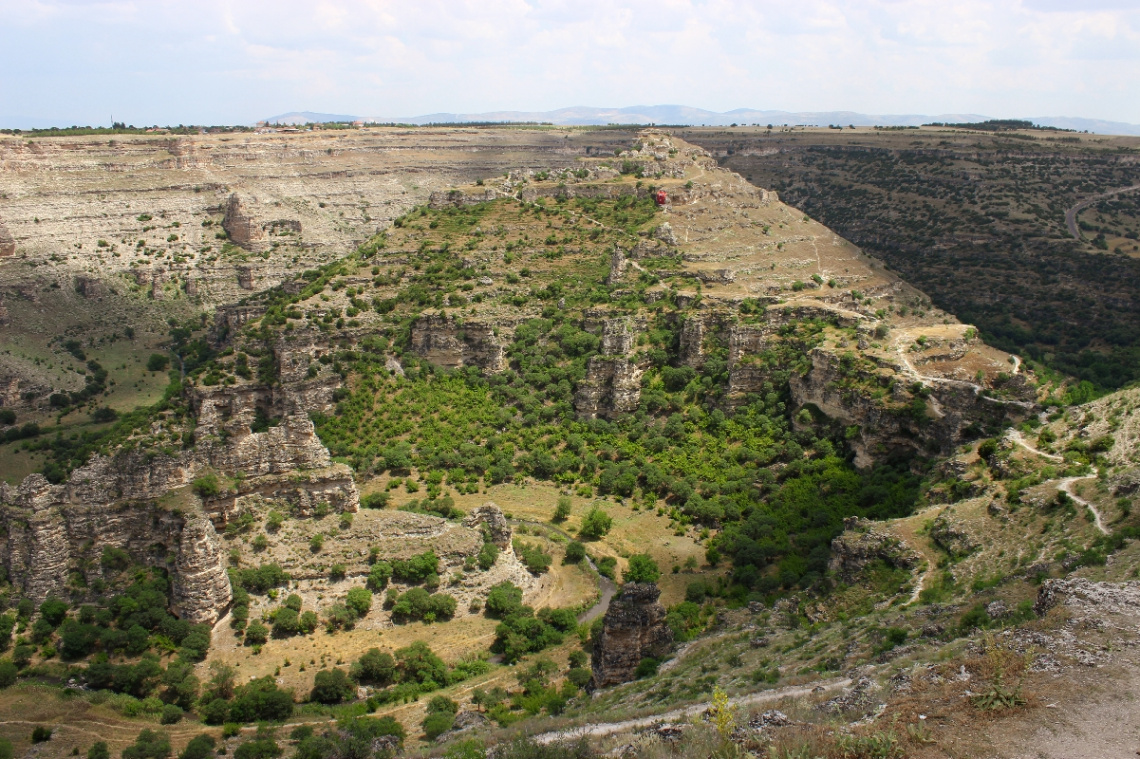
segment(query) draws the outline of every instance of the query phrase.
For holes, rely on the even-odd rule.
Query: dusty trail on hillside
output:
[[[1103,534],[1109,534],[1099,510],[1090,502],[1082,498],[1074,493],[1072,487],[1075,482],[1088,479],[1095,479],[1100,475],[1097,467],[1092,467],[1092,474],[1083,476],[1068,477],[1057,481],[1056,488],[1069,496],[1072,500],[1088,509],[1093,514],[1095,527]],[[1041,451],[1027,442],[1019,431],[1015,429],[1008,430],[1007,436],[1014,442],[1025,449],[1035,454],[1054,461],[1061,462],[1065,461],[1062,456]]]
[[[703,702],[693,705],[650,716],[609,723],[592,723],[579,727],[539,734],[534,739],[537,743],[548,744],[558,741],[571,740],[583,737],[599,737],[623,731],[649,727],[656,724],[686,720],[706,712],[711,706],[711,702]],[[849,678],[822,683],[774,689],[730,698],[729,703],[735,706],[746,706],[808,695],[814,692],[826,692],[850,686],[853,681]]]

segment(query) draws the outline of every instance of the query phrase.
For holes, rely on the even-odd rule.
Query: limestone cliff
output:
[[[226,204],[223,226],[231,241],[242,247],[249,248],[265,239],[265,232],[262,226],[251,217],[249,207],[249,199],[243,199],[238,193],[232,193],[229,197]]]
[[[415,354],[434,364],[449,368],[475,366],[489,373],[499,372],[506,367],[504,346],[496,333],[495,326],[488,322],[470,320],[464,321],[442,316],[422,316],[412,326],[411,349]]]
[[[602,632],[595,642],[592,657],[593,675],[590,684],[590,688],[600,688],[632,680],[641,660],[648,657],[659,658],[668,653],[673,641],[672,631],[665,623],[666,610],[659,602],[660,590],[655,584],[627,583],[611,604],[604,617]]]
[[[172,611],[193,623],[214,623],[233,597],[222,562],[221,550],[213,524],[189,504],[189,510],[165,507],[153,500],[137,499],[177,484],[176,467],[162,467],[163,473],[128,483],[121,474],[147,469],[137,461],[130,465],[101,458],[78,472],[69,484],[52,485],[41,475],[29,475],[18,489],[0,484],[0,524],[4,529],[0,555],[10,580],[24,595],[38,602],[52,594],[88,597],[94,580],[111,577],[100,558],[108,546],[125,551],[138,563],[173,569]]]
[[[918,566],[922,558],[915,550],[887,532],[877,529],[873,521],[851,517],[845,520],[843,533],[832,541],[829,569],[843,581],[848,583],[857,581],[861,572],[870,564],[880,561],[892,567],[910,570]]]

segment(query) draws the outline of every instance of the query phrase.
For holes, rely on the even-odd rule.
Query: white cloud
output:
[[[396,116],[439,111],[542,110],[575,104],[610,105],[681,103],[718,110],[746,107],[809,110],[849,109],[875,113],[977,112],[999,116],[1059,114],[1140,122],[1140,98],[1134,97],[1140,69],[1140,13],[1129,0],[1053,1],[945,0],[801,0],[795,4],[770,0],[243,0],[117,0],[0,0],[0,123],[19,115],[105,123],[110,110],[138,123],[249,121],[291,109]]]

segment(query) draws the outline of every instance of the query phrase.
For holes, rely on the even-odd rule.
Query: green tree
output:
[[[579,532],[580,537],[587,540],[596,540],[606,535],[612,527],[613,521],[611,517],[603,510],[595,506],[587,514],[583,519]]]
[[[572,507],[572,500],[567,496],[563,495],[558,497],[555,511],[551,520],[557,523],[564,522],[570,516]]]
[[[311,700],[326,704],[339,704],[353,697],[355,690],[346,672],[338,668],[318,671],[314,679],[314,685],[311,692]]]
[[[386,686],[391,684],[397,676],[396,663],[391,655],[376,648],[372,648],[365,652],[352,667],[351,676],[356,682],[380,686]]]
[[[656,562],[646,553],[630,556],[627,568],[623,574],[623,581],[627,583],[656,583],[660,576],[660,571]]]
[[[348,591],[345,602],[346,606],[358,617],[363,617],[367,615],[371,608],[373,600],[373,595],[371,591],[363,587],[354,587]]]
[[[584,545],[578,541],[572,541],[567,544],[564,560],[564,564],[577,564],[582,562],[586,557],[586,550]]]

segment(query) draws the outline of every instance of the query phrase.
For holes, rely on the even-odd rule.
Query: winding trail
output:
[[[580,614],[577,619],[580,624],[590,622],[604,615],[617,591],[617,587],[614,582],[600,573],[592,559],[587,554],[586,561],[594,573],[598,581],[600,594],[599,599],[594,606]],[[537,527],[554,532],[570,540],[577,539],[561,529],[552,525],[530,520],[508,519],[508,523]]]
[[[699,715],[711,709],[711,702],[703,702],[655,715],[607,723],[591,723],[578,727],[538,734],[532,739],[541,744],[549,744],[557,741],[572,740],[583,737],[599,737],[627,730],[650,727],[657,724],[685,720]],[[849,677],[827,682],[801,686],[792,686],[753,693],[729,698],[729,703],[735,706],[747,706],[779,700],[785,698],[805,696],[815,692],[826,692],[847,687],[853,682]]]
[[[1065,221],[1071,236],[1075,239],[1079,240],[1083,239],[1079,227],[1076,216],[1084,209],[1100,201],[1115,195],[1133,191],[1140,190],[1140,184],[1116,189],[1087,199],[1078,203],[1065,211]]]
[[[1099,510],[1090,502],[1082,498],[1074,493],[1072,487],[1075,482],[1088,479],[1095,479],[1100,475],[1097,467],[1092,467],[1092,474],[1088,475],[1063,478],[1057,481],[1056,487],[1077,503],[1088,509],[1093,514],[1095,527],[1103,534],[1109,534]],[[1035,454],[1053,461],[1060,462],[1064,461],[1062,456],[1041,451],[1027,442],[1019,430],[1011,429],[1007,433],[1008,438],[1023,448]]]
[[[911,362],[902,343],[909,339],[909,331],[902,331],[894,340],[892,345],[904,368],[904,373],[923,385],[934,385],[939,384],[954,387],[958,387],[971,390],[975,396],[985,401],[999,404],[1016,406],[1024,409],[1031,410],[1038,408],[1037,403],[1009,399],[995,398],[983,393],[984,388],[979,384],[965,380],[954,379],[921,374]],[[1012,354],[1014,361],[1014,375],[1020,371],[1021,363],[1020,358]],[[942,416],[941,410],[935,402],[933,409],[937,416]]]

